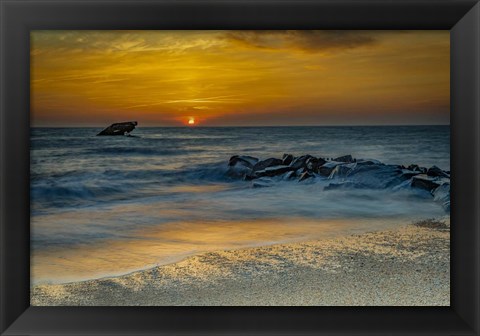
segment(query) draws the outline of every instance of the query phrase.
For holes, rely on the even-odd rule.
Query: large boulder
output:
[[[412,178],[412,177],[417,175],[421,173],[418,171],[414,171],[407,169],[400,169],[401,175],[408,179]]]
[[[295,170],[302,168],[306,168],[308,158],[309,159],[313,157],[310,155],[304,155],[294,159],[291,163],[290,166]]]
[[[292,180],[298,177],[297,171],[291,170],[293,171],[289,171],[282,176],[282,179],[285,180]]]
[[[380,189],[393,188],[409,180],[409,178],[401,174],[401,170],[395,165],[376,164],[370,165],[361,165],[357,162],[356,164],[349,164],[351,168],[348,172],[348,179],[353,181],[357,184],[373,189]]]
[[[293,171],[293,168],[289,166],[283,165],[278,166],[268,167],[262,170],[253,172],[252,175],[256,177],[266,177],[264,176],[271,177],[278,176],[290,171]]]
[[[230,158],[228,165],[228,169],[227,174],[232,177],[243,177],[251,173],[253,167],[258,160],[259,159],[249,156],[241,156],[235,155]]]
[[[443,182],[442,180],[436,177],[432,177],[425,174],[421,174],[414,176],[411,183],[412,187],[414,187],[426,190],[431,192],[433,190],[440,186]]]
[[[310,178],[313,178],[314,176],[313,174],[307,171],[304,172],[300,175],[299,182],[303,181]]]
[[[318,168],[318,172],[320,175],[328,177],[332,172],[335,168],[336,166],[345,164],[343,162],[329,161],[328,161]]]
[[[284,154],[282,158],[282,164],[285,165],[290,165],[294,159],[294,156],[290,154]]]
[[[243,165],[247,166],[251,168],[259,161],[259,159],[251,156],[241,156],[235,155],[231,157],[229,161],[228,166],[233,166],[240,162]]]
[[[352,163],[348,164],[340,164],[335,166],[328,177],[330,179],[347,177],[349,173],[353,171],[356,167],[358,163]]]
[[[381,161],[373,159],[358,159],[360,160],[356,160],[357,165],[383,165],[383,163]]]
[[[321,166],[326,163],[326,162],[327,161],[322,158],[311,157],[306,160],[306,170],[310,172],[313,172],[317,173],[320,166]]]
[[[427,169],[425,167],[421,167],[415,164],[412,164],[408,166],[407,169],[412,171],[417,172],[424,174],[427,173]]]
[[[450,176],[445,172],[438,167],[436,166],[432,166],[432,167],[428,169],[427,174],[428,176],[435,177],[441,177],[450,178]]]
[[[284,164],[283,163],[281,159],[274,158],[270,158],[265,160],[259,161],[256,163],[254,165],[252,169],[253,172],[259,171],[269,167],[276,166]]]
[[[352,156],[350,155],[345,155],[334,159],[334,161],[347,163],[351,163],[355,161],[354,160]]]
[[[440,203],[447,212],[451,211],[450,210],[450,183],[444,183],[437,188],[431,191],[435,201]]]

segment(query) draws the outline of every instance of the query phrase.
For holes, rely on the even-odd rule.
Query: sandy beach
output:
[[[382,305],[405,306],[448,306],[450,302],[450,228],[448,220],[428,221],[403,226],[393,230],[372,232],[333,239],[320,240],[303,243],[283,244],[254,248],[206,253],[188,258],[180,262],[116,277],[57,285],[43,285],[32,288],[31,304],[37,306],[61,305],[68,306],[108,305],[119,306],[137,305],[148,306],[173,305],[255,305],[372,306]]]

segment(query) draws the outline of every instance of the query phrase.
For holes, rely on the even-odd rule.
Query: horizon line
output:
[[[136,128],[203,128],[243,128],[260,127],[258,128],[275,127],[400,127],[398,126],[406,127],[410,126],[414,127],[421,126],[451,126],[449,122],[449,124],[353,124],[341,124],[319,125],[221,125],[215,126],[205,125],[180,125],[172,126],[160,125],[138,126]],[[112,124],[105,126],[79,125],[74,126],[56,125],[35,125],[29,127],[31,128],[104,128],[109,126]]]

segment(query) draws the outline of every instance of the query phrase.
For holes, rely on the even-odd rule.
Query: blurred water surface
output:
[[[285,153],[331,157],[351,154],[357,158],[373,158],[388,164],[416,164],[427,167],[436,165],[445,170],[450,166],[450,126],[357,126],[353,127],[305,127],[137,128],[131,137],[95,137],[101,128],[32,128],[31,133],[31,202],[32,282],[60,282],[123,273],[150,265],[174,261],[182,256],[218,248],[234,248],[294,240],[304,240],[337,233],[358,232],[405,221],[444,215],[444,210],[425,193],[410,189],[393,192],[389,190],[323,190],[323,183],[299,183],[295,181],[282,181],[268,188],[252,188],[250,182],[231,179],[225,174],[228,160],[233,155],[251,155],[261,158],[280,157]]]

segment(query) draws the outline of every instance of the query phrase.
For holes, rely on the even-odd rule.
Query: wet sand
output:
[[[394,229],[302,243],[293,243],[206,253],[189,257],[179,262],[121,276],[57,285],[41,285],[32,288],[31,304],[35,306],[110,306],[215,305],[267,305],[360,306],[450,306],[450,230],[448,219],[443,219],[443,223],[431,221],[408,225]]]

